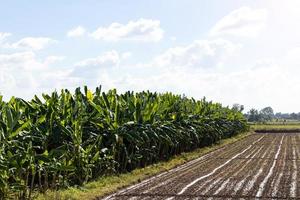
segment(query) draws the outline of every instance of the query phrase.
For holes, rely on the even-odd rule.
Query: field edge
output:
[[[202,148],[199,148],[191,152],[183,153],[174,157],[167,161],[161,162],[156,163],[143,168],[136,169],[131,172],[126,173],[122,174],[102,177],[95,181],[92,181],[78,188],[72,187],[65,190],[52,191],[48,191],[44,194],[38,194],[36,199],[41,200],[70,200],[93,199],[99,199],[102,197],[106,196],[126,187],[140,182],[151,177],[164,172],[193,160],[218,149],[230,144],[234,143],[243,139],[254,133],[253,131],[248,131],[250,132],[241,133],[233,137],[224,139],[215,144],[214,145]]]
[[[250,124],[250,129],[255,132],[258,133],[266,133],[270,132],[275,133],[286,133],[284,132],[291,133],[300,133],[300,124],[292,124],[286,123],[288,124]]]

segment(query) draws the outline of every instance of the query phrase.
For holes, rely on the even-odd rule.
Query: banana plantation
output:
[[[221,139],[231,137],[248,129],[247,123],[241,112],[204,99],[198,100],[170,93],[130,92],[119,94],[114,89],[103,93],[100,86],[93,92],[85,86],[82,91],[78,87],[73,94],[67,90],[61,90],[61,92],[54,92],[50,95],[44,94],[40,98],[36,96],[29,101],[13,97],[8,101],[4,101],[0,95],[0,199],[31,199],[36,192],[44,192],[49,189],[55,190],[81,184],[105,175],[127,172],[159,161],[166,160],[175,155],[215,143]]]

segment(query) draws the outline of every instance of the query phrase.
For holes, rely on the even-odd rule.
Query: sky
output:
[[[300,112],[300,1],[296,0],[159,0],[60,0],[47,1],[31,0],[26,1],[8,0],[0,0],[0,93],[7,100],[14,96],[30,100],[35,94],[49,93],[64,88],[73,89],[86,85],[92,90],[101,84],[104,90],[115,88],[121,93],[129,90],[138,91],[147,90],[161,92],[169,91],[198,99],[205,97],[210,100],[231,106],[236,103],[244,105],[246,110],[253,108],[260,109],[270,105],[276,112]]]

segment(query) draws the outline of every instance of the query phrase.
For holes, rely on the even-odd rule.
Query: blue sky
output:
[[[78,86],[87,85],[92,88],[100,84],[106,89],[116,88],[121,92],[132,90],[170,91],[198,98],[205,96],[209,99],[228,105],[236,103],[244,104],[247,110],[253,107],[260,108],[271,105],[276,111],[287,112],[300,111],[298,107],[300,100],[300,80],[298,76],[300,69],[300,12],[300,3],[296,0],[264,0],[250,1],[226,0],[222,1],[212,0],[162,0],[145,1],[114,0],[106,1],[94,0],[78,1],[74,0],[56,1],[20,1],[12,0],[10,1],[1,1],[0,14],[0,92],[6,100],[13,96],[29,99],[35,94],[46,93],[63,88],[73,89]]]

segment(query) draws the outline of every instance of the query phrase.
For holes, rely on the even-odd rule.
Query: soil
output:
[[[300,133],[256,133],[238,142],[226,146],[171,170],[137,184],[124,189],[103,199],[110,199],[119,200],[128,199],[132,200],[149,199],[167,199],[165,200],[198,199],[300,199],[300,159]]]

